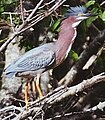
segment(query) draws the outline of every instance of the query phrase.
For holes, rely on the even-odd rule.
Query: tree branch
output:
[[[20,119],[19,120],[25,119],[29,117],[31,117],[33,120],[33,116],[36,120],[39,115],[41,119],[42,113],[48,111],[46,110],[52,108],[56,103],[56,106],[59,102],[59,104],[63,102],[60,101],[64,101],[67,97],[73,96],[79,93],[84,92],[84,90],[87,90],[88,92],[89,88],[90,88],[94,85],[100,82],[101,82],[105,81],[105,77],[104,73],[102,73],[100,74],[95,76],[89,79],[85,80],[79,84],[72,87],[65,87],[63,86],[56,89],[52,92],[49,93],[45,96],[39,100],[33,101],[35,102],[30,102],[30,105],[28,106],[28,110],[29,111],[25,110],[25,107],[21,108],[13,106],[4,108],[0,110],[0,116],[3,120],[6,117],[10,116],[8,115],[13,115],[11,119],[12,120]],[[105,101],[104,103],[97,105],[97,108],[101,110],[104,108],[101,106],[105,106]],[[86,112],[93,110],[96,110],[96,107],[95,107],[91,109],[87,109]],[[18,111],[17,113],[13,112],[17,110]]]
[[[51,7],[48,11],[46,11],[41,15],[34,19],[33,18],[32,24],[30,24],[30,20],[32,20],[32,18],[36,11],[40,6],[42,4],[43,0],[40,0],[40,1],[36,6],[31,13],[24,22],[23,24],[19,26],[19,27],[10,37],[0,48],[0,52],[4,50],[9,43],[17,36],[26,30],[30,28],[34,25],[38,23],[38,22],[42,20],[46,17],[48,16],[55,11],[58,7],[62,5],[66,0],[58,0],[55,5]],[[27,26],[29,27],[26,27]]]

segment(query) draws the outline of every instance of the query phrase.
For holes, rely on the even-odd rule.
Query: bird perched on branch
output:
[[[62,22],[61,21],[60,31],[58,36],[58,40],[55,42],[45,44],[41,46],[35,48],[27,52],[18,58],[6,68],[5,68],[4,72],[7,77],[11,77],[14,75],[18,77],[26,77],[24,78],[30,79],[50,69],[54,68],[63,62],[66,58],[68,54],[71,49],[73,43],[77,34],[76,28],[82,20],[86,19],[90,16],[95,16],[94,14],[88,13],[86,8],[82,6],[77,6],[75,7],[71,7],[64,16]],[[26,95],[25,100],[26,102],[26,106],[28,103],[27,98],[27,94]],[[41,92],[41,91],[38,86],[38,88],[39,94],[42,95]],[[28,83],[28,79],[27,81],[26,86]]]

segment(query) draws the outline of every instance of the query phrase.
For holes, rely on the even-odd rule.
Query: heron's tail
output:
[[[13,76],[17,73],[13,72],[7,72],[9,73],[3,72],[3,75],[8,78],[14,77]]]
[[[16,70],[15,72],[13,68],[15,67],[12,65],[10,65],[4,69],[3,74],[5,77],[9,78],[13,77],[16,73]]]

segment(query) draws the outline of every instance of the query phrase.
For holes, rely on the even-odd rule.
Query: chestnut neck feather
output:
[[[58,65],[64,60],[67,55],[68,48],[70,51],[70,47],[71,47],[76,36],[75,32],[76,30],[77,29],[72,27],[72,26],[74,18],[72,17],[70,17],[62,21],[59,34],[58,39],[55,44],[56,54],[56,65]]]

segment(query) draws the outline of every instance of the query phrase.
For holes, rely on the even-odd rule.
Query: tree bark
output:
[[[21,78],[14,78],[16,77],[10,78],[6,78],[5,75],[1,75],[3,76],[2,79],[2,86],[0,92],[0,103],[5,106],[6,104],[6,106],[12,104],[11,98],[13,98],[13,97],[17,92],[19,88],[21,85]],[[21,50],[20,49],[18,45],[19,45],[19,42],[16,41],[21,38],[18,38],[20,37],[16,38],[8,45],[6,50],[5,53],[5,67],[7,66],[15,60],[20,54],[24,52],[24,50],[19,51]]]

